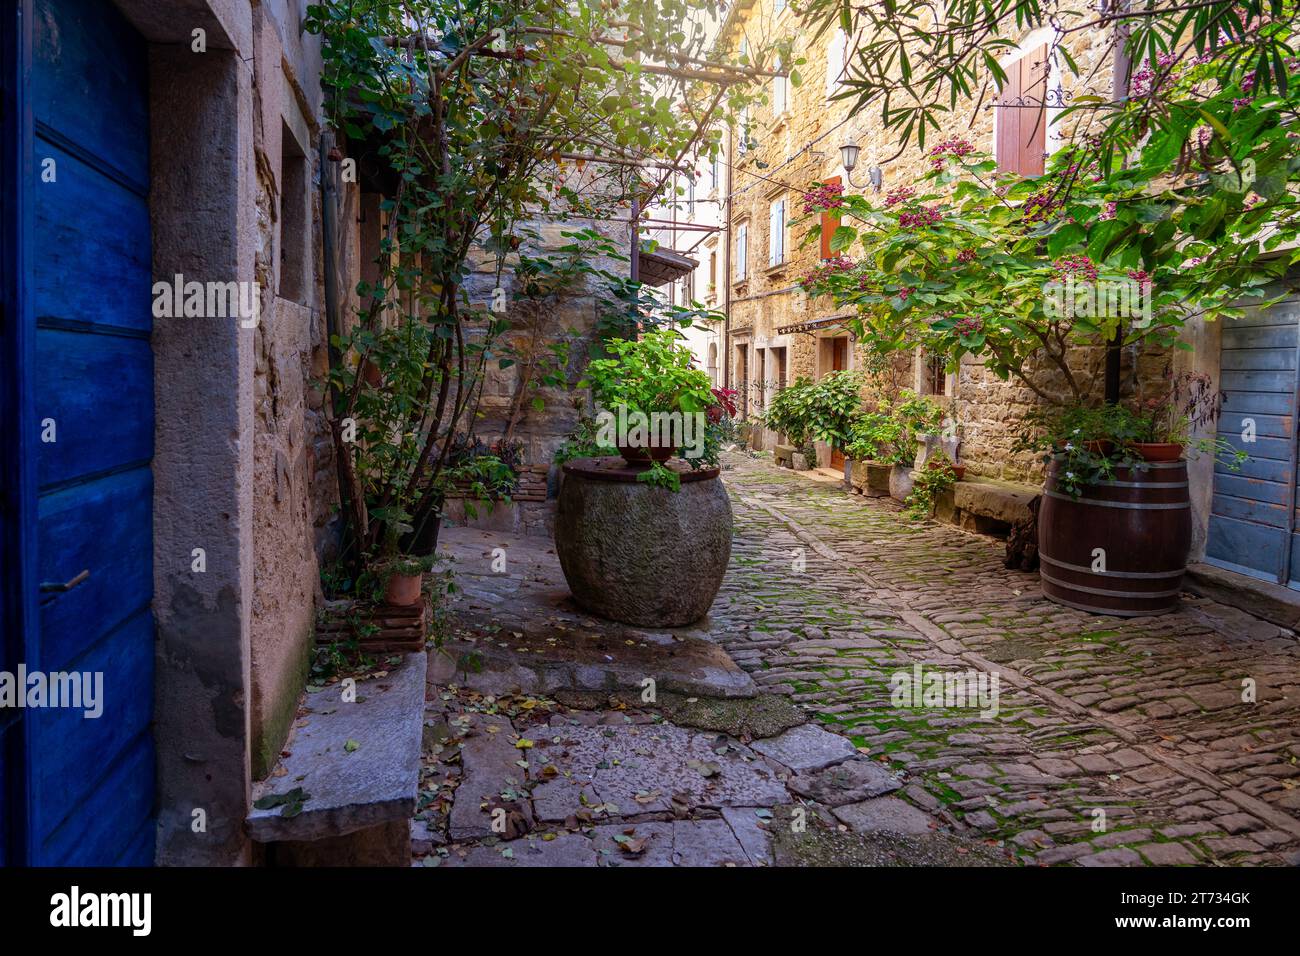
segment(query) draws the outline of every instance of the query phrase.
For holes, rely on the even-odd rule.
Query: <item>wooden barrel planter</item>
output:
[[[1038,521],[1041,590],[1044,596],[1057,603],[1095,613],[1127,617],[1159,615],[1178,607],[1191,539],[1191,515],[1186,461],[1148,462],[1144,468],[1116,469],[1114,479],[1083,488],[1077,500],[1057,487],[1058,460],[1049,464]]]

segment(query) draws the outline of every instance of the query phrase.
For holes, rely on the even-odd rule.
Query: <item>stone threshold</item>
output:
[[[1300,628],[1300,593],[1290,588],[1201,562],[1195,562],[1189,565],[1185,583],[1186,589],[1192,593],[1238,609],[1283,628],[1294,631]]]

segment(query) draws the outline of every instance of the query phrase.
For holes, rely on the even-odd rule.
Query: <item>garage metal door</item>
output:
[[[1297,356],[1300,298],[1290,298],[1269,308],[1252,310],[1245,319],[1226,321],[1222,329],[1220,386],[1228,393],[1219,427],[1219,436],[1250,454],[1250,459],[1235,473],[1221,464],[1216,465],[1206,559],[1219,566],[1300,589],[1300,535],[1296,534],[1296,472]]]

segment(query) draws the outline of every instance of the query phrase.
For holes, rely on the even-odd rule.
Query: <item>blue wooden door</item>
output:
[[[152,528],[153,375],[151,345],[151,252],[148,201],[149,163],[148,68],[145,43],[108,0],[24,0],[20,30],[29,41],[30,72],[20,81],[21,137],[31,152],[19,188],[25,227],[19,237],[25,274],[20,299],[26,344],[18,356],[29,458],[16,519],[31,526],[21,560],[34,611],[24,623],[20,649],[28,671],[77,673],[99,688],[100,716],[87,717],[87,707],[26,709],[22,714],[23,805],[9,815],[22,828],[24,857],[34,865],[145,865],[152,864],[154,839]]]
[[[1231,570],[1294,587],[1300,586],[1300,535],[1296,535],[1296,411],[1300,337],[1300,298],[1291,297],[1265,309],[1250,309],[1244,319],[1224,321],[1221,333],[1221,386],[1227,394],[1217,436],[1248,453],[1250,458],[1235,473],[1220,463],[1216,464],[1206,560]]]

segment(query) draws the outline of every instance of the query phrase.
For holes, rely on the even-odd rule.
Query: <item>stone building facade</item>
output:
[[[738,129],[729,136],[732,184],[730,194],[731,258],[728,360],[730,381],[743,389],[748,413],[761,413],[772,391],[799,377],[819,378],[837,368],[865,368],[871,360],[844,325],[852,310],[837,310],[828,297],[807,298],[798,281],[831,254],[826,240],[809,240],[810,226],[828,219],[804,214],[802,193],[814,183],[838,183],[847,191],[871,194],[911,184],[929,168],[923,152],[913,144],[900,154],[895,133],[882,127],[877,107],[855,112],[850,101],[834,99],[860,39],[833,28],[820,36],[781,0],[753,0],[735,5],[721,40],[736,55],[782,36],[794,36],[802,84],[776,78],[767,82],[764,104],[751,108],[747,135]],[[947,405],[960,431],[970,473],[1024,479],[1033,473],[1034,461],[1008,453],[1014,421],[1036,400],[1027,388],[997,380],[969,357],[955,375],[918,352],[878,368],[878,387],[887,394],[903,387],[934,396]],[[955,135],[998,157],[1006,168],[1035,172],[1026,155],[1050,153],[1061,141],[1051,121],[1059,110],[1050,107],[1042,123],[1020,119],[1039,112],[970,104],[952,111],[946,128],[930,133],[930,143]],[[1003,57],[1004,68],[1026,65],[1025,98],[1044,99],[1043,89],[1062,90],[1065,96],[1109,90],[1110,77],[1105,65],[1093,71],[1106,49],[1102,36],[1071,38],[1070,50],[1080,67],[1082,80],[1065,74],[1047,57],[1048,30],[1028,31],[1016,52]],[[840,147],[848,142],[861,148],[858,163],[851,175],[842,165]],[[819,464],[831,465],[831,449],[819,448]],[[872,167],[879,169],[881,185],[875,190],[869,177]],[[770,447],[776,436],[762,432],[758,443]],[[1018,91],[1006,89],[1002,95],[1010,101]]]
[[[741,0],[728,11],[718,44],[734,55],[760,49],[776,37],[792,37],[802,83],[768,80],[765,103],[749,109],[747,133],[735,128],[727,132],[727,183],[714,194],[724,211],[726,257],[724,378],[741,392],[750,419],[761,413],[774,389],[801,376],[817,379],[837,368],[866,368],[874,374],[864,401],[905,388],[937,398],[955,423],[968,478],[1040,484],[1043,465],[1030,454],[1011,451],[1020,420],[1040,399],[1017,381],[1001,381],[968,355],[951,374],[920,351],[882,363],[856,342],[844,322],[851,315],[825,298],[808,299],[797,284],[830,250],[808,237],[813,217],[802,217],[802,192],[815,182],[838,182],[848,190],[870,195],[910,184],[926,170],[925,156],[913,145],[900,153],[894,133],[881,127],[878,105],[855,113],[849,101],[833,99],[860,40],[833,28],[820,35],[782,0]],[[1203,373],[1229,394],[1217,435],[1236,442],[1243,421],[1264,407],[1271,434],[1237,476],[1225,472],[1208,454],[1188,453],[1194,525],[1191,556],[1271,581],[1276,564],[1280,581],[1300,561],[1284,559],[1297,548],[1282,502],[1298,481],[1285,446],[1296,438],[1272,410],[1295,406],[1295,385],[1250,347],[1264,335],[1291,336],[1292,300],[1236,324],[1191,318],[1182,332],[1184,350],[1126,346],[1121,353],[1121,396],[1159,393],[1165,369]],[[989,92],[981,106],[961,102],[928,143],[955,136],[994,156],[1002,169],[1027,175],[1041,172],[1045,157],[1063,145],[1082,113],[1055,123],[1062,105],[1081,95],[1112,96],[1112,66],[1107,35],[1099,31],[1071,33],[1064,42],[1079,71],[1067,71],[1052,53],[1050,28],[1028,29],[999,61],[1009,76],[1006,89]],[[1104,350],[1076,348],[1069,355],[1070,368],[1095,396],[1102,392]],[[851,175],[842,165],[840,146],[857,144],[861,155]],[[780,436],[754,427],[752,444],[770,450]],[[817,449],[818,465],[838,469],[842,459],[823,445]],[[1257,409],[1250,395],[1262,381],[1269,391]],[[1282,366],[1293,369],[1298,361],[1288,347]],[[1192,437],[1214,437],[1217,426],[1206,426]],[[880,187],[872,188],[873,166],[879,171]]]

